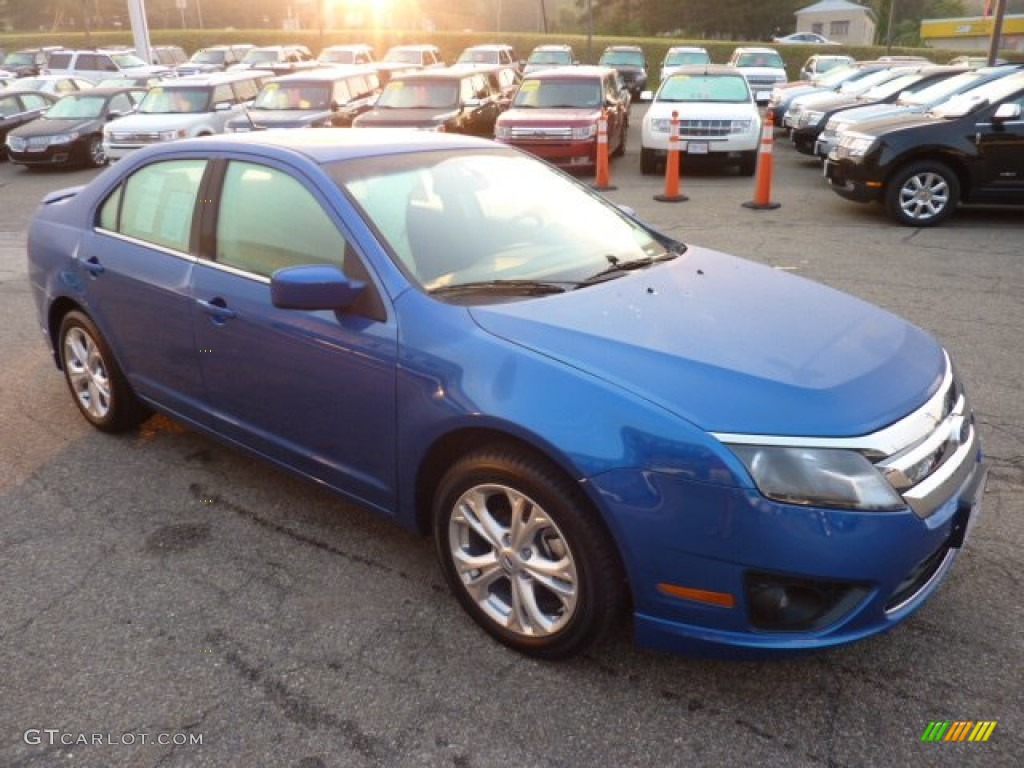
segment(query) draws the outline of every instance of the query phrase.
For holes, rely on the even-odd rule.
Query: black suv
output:
[[[1024,205],[1024,72],[1002,78],[947,100],[927,113],[884,118],[859,124],[856,131],[844,133],[826,161],[826,176],[835,193],[858,202],[882,201],[890,215],[903,225],[920,227],[936,225],[948,217],[960,203]]]
[[[611,67],[617,70],[623,85],[627,88],[634,99],[639,99],[642,92],[647,89],[648,76],[646,56],[640,46],[622,45],[606,47],[599,60],[599,65]]]
[[[502,108],[500,94],[486,71],[460,68],[424,70],[394,76],[383,90],[373,109],[357,117],[353,123],[353,127],[414,127],[422,129],[475,135],[493,138],[495,123]]]

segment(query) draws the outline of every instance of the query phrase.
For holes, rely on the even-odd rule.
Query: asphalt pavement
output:
[[[637,650],[625,630],[578,660],[552,664],[525,659],[489,640],[456,606],[435,563],[432,544],[330,494],[158,416],[137,432],[115,438],[92,431],[78,414],[41,341],[25,273],[24,237],[31,210],[44,192],[89,180],[94,171],[34,172],[0,164],[0,703],[0,766],[344,768],[366,766],[660,766],[1016,766],[1024,762],[1022,559],[1024,528],[1024,230],[1019,209],[964,210],[938,229],[907,229],[891,223],[878,208],[844,201],[827,189],[818,165],[777,141],[772,194],[778,210],[749,210],[754,180],[717,168],[684,162],[682,185],[688,202],[656,203],[665,182],[639,173],[639,120],[644,105],[636,105],[627,156],[612,161],[610,198],[685,241],[728,251],[838,288],[900,313],[945,343],[966,381],[992,469],[982,519],[944,585],[923,609],[890,633],[840,649],[791,660],[760,662],[710,661]],[[934,721],[997,721],[985,743],[922,742],[925,729]]]

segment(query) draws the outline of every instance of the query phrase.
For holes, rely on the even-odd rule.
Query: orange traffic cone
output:
[[[773,165],[773,139],[774,131],[772,110],[768,109],[763,124],[756,171],[754,200],[741,204],[745,207],[757,210],[779,209],[780,204],[771,201],[771,185]]]
[[[617,188],[610,184],[610,173],[607,111],[603,109],[598,122],[596,146],[596,160],[595,181],[592,188],[601,191],[613,190]]]
[[[665,189],[664,193],[655,195],[653,199],[662,202],[686,202],[689,198],[680,192],[679,120],[677,111],[673,111],[671,116],[669,141],[666,162]]]

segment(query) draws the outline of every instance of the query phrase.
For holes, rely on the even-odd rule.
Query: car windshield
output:
[[[107,97],[76,94],[72,94],[63,97],[50,108],[44,115],[49,119],[91,119],[99,117],[103,112]]]
[[[424,290],[463,301],[494,300],[493,289],[503,286],[528,293],[530,287],[548,288],[545,292],[561,292],[620,275],[619,270],[648,266],[683,250],[679,244],[660,240],[598,193],[545,164],[509,149],[482,148],[473,150],[408,152],[344,161],[329,169],[338,184],[363,212],[399,264]],[[499,299],[510,298],[503,290]]]
[[[600,58],[599,64],[609,66],[630,66],[643,67],[645,64],[645,58],[643,53],[639,51],[606,51]]]
[[[7,97],[5,98],[0,98],[0,116],[5,117],[17,114],[21,111],[21,107],[17,99],[13,97]]]
[[[138,112],[145,114],[170,113],[196,113],[208,111],[209,93],[205,88],[174,88],[154,87],[149,90],[139,106]]]
[[[932,109],[931,113],[940,117],[955,118],[964,116],[987,104],[995,103],[1021,89],[1024,84],[1024,78],[1015,76],[1002,78],[964,93],[954,96]]]
[[[326,110],[330,103],[331,90],[329,84],[290,82],[288,83],[268,83],[262,89],[252,105],[252,109],[259,110]]]
[[[738,56],[734,62],[734,66],[745,68],[760,67],[785,69],[785,65],[780,55],[775,52],[753,52],[751,53],[743,53]]]
[[[602,104],[602,93],[600,79],[526,79],[520,86],[512,103],[512,107],[531,108],[596,108]]]
[[[667,54],[663,65],[667,67],[672,66],[698,65],[710,62],[710,58],[707,52],[701,51],[697,52],[693,51],[672,51]]]
[[[392,80],[383,90],[375,106],[379,108],[454,108],[458,103],[458,83],[453,80],[434,81],[430,80]]]
[[[147,66],[145,61],[133,54],[111,54],[111,58],[117,65],[121,69],[127,69]]]
[[[815,67],[818,73],[824,73],[835,69],[842,66],[848,66],[851,61],[847,58],[835,58],[821,57],[815,61]]]
[[[35,64],[35,54],[24,52],[14,52],[9,54],[4,58],[3,63],[6,66],[27,66]]]
[[[657,102],[750,102],[750,94],[746,79],[740,75],[687,75],[673,75],[662,84],[657,95]]]
[[[208,64],[219,65],[224,63],[226,56],[226,52],[222,50],[199,50],[190,58],[190,62],[198,64]]]
[[[351,64],[355,63],[355,52],[352,50],[343,49],[339,50],[328,50],[321,53],[318,59],[321,62],[339,64]]]
[[[392,49],[388,51],[383,60],[387,62],[394,62],[412,64],[422,64],[422,54],[419,50],[405,49]]]
[[[829,88],[836,86],[856,75],[860,70],[855,67],[847,65],[830,69],[827,73],[814,77],[815,83],[822,87]]]
[[[460,64],[473,63],[498,63],[498,55],[497,51],[485,50],[466,50],[461,53],[456,62]]]
[[[922,79],[920,74],[909,74],[894,78],[871,88],[863,94],[861,98],[869,100],[884,99],[899,93],[911,87]]]
[[[255,49],[248,52],[243,59],[242,63],[248,65],[255,65],[267,63],[276,63],[279,59],[279,53],[275,50],[265,50]]]
[[[529,64],[569,65],[572,64],[572,55],[569,51],[559,50],[553,50],[549,51],[533,51],[526,62]]]
[[[966,89],[973,83],[980,79],[981,75],[975,72],[966,72],[940,81],[909,96],[905,101],[909,104],[920,105],[937,104],[949,97]]]

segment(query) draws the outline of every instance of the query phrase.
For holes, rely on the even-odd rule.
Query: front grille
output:
[[[679,135],[683,137],[724,137],[730,134],[733,120],[679,120]]]
[[[124,132],[110,132],[109,137],[112,142],[136,144],[142,144],[155,143],[161,141],[159,133],[153,132],[136,133]]]
[[[49,146],[50,141],[50,137],[46,136],[37,136],[31,137],[27,140],[27,147],[30,149],[44,149]]]
[[[567,141],[571,139],[572,135],[572,129],[565,127],[540,128],[534,127],[511,127],[509,130],[509,137],[513,139],[526,140],[553,141]]]

